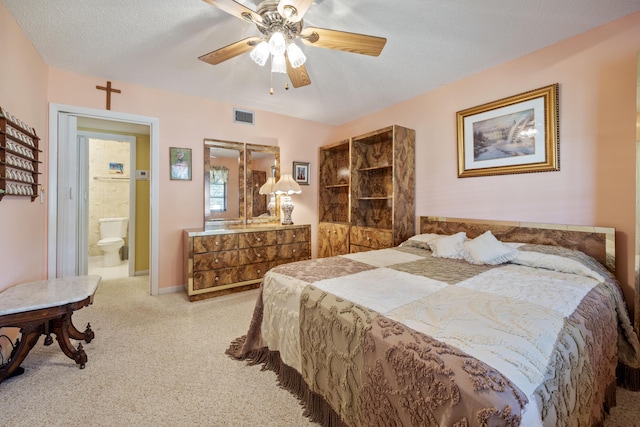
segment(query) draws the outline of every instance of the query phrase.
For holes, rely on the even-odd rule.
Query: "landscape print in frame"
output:
[[[458,178],[494,175],[552,171],[559,171],[558,83],[457,112],[458,160]]]

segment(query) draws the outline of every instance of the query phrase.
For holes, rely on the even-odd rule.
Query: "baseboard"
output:
[[[164,288],[160,288],[159,290],[159,295],[166,294],[177,292],[184,292],[185,286],[183,285],[179,285],[177,286],[170,287]]]
[[[139,270],[141,271],[136,271],[134,274],[134,276],[148,276],[149,274],[149,270]]]

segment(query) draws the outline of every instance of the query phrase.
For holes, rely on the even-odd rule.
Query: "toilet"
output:
[[[119,265],[121,261],[119,251],[124,244],[124,238],[127,234],[128,218],[99,218],[101,239],[98,241],[97,245],[103,252],[103,267],[109,267]]]

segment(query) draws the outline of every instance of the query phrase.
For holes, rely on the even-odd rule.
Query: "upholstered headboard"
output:
[[[608,268],[611,272],[615,274],[615,229],[606,227],[585,226],[499,221],[425,216],[419,216],[420,233],[453,234],[464,230],[469,238],[473,238],[489,230],[500,240],[506,242],[515,242],[561,246],[582,251],[596,259]]]

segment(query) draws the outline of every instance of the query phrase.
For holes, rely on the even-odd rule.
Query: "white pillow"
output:
[[[465,254],[464,259],[470,263],[482,265],[482,264],[495,265],[505,263],[514,259],[518,256],[518,250],[497,240],[490,230],[471,240],[468,240],[463,243]]]
[[[537,268],[541,268],[561,272],[580,275],[593,278],[599,282],[603,282],[605,278],[597,272],[592,270],[583,264],[573,259],[551,254],[547,254],[533,251],[518,251],[518,255],[510,263]]]
[[[463,243],[466,239],[466,232],[460,232],[453,235],[438,238],[430,242],[429,245],[433,253],[431,254],[435,257],[443,258],[460,259],[464,258],[464,251]]]
[[[411,237],[399,246],[408,246],[420,248],[425,249],[429,249],[430,251],[429,243],[436,239],[440,238],[445,236],[445,235],[430,233],[421,234],[415,235]]]

